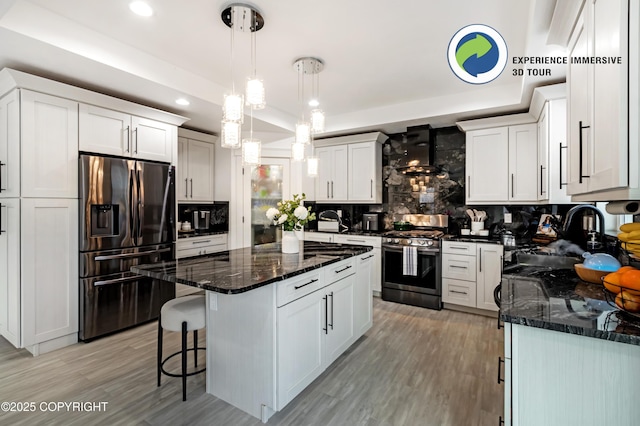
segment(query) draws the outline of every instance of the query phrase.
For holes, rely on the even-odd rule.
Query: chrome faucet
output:
[[[598,223],[600,235],[600,239],[604,247],[605,245],[605,221],[604,216],[600,210],[594,206],[589,204],[583,204],[572,207],[567,213],[566,218],[563,227],[563,231],[564,235],[567,235],[571,226],[573,222],[573,219],[576,213],[583,210],[592,210],[598,217]],[[592,231],[590,228],[586,231]]]

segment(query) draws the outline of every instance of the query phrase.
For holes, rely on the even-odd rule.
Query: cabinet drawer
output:
[[[325,286],[324,272],[324,268],[320,268],[320,269],[305,273],[287,280],[276,283],[276,295],[277,307],[280,307],[311,293]]]
[[[460,254],[464,254],[471,255],[475,256],[476,248],[476,243],[459,242],[447,241],[442,241],[442,253]]]
[[[336,243],[356,245],[372,246],[377,248],[381,247],[381,237],[372,236],[350,235],[335,235],[332,241]]]
[[[227,244],[221,245],[209,245],[200,247],[196,247],[182,250],[176,250],[176,259],[205,255],[227,250]]]
[[[355,263],[356,257],[352,257],[331,265],[330,265],[325,268],[326,272],[326,276],[325,277],[327,285],[337,281],[350,275],[355,273]]]
[[[448,278],[472,281],[475,283],[476,279],[476,256],[470,256],[451,254],[443,254],[442,259],[442,276]]]
[[[450,279],[448,278],[442,278],[442,285],[443,292],[442,296],[443,302],[448,303],[472,307],[476,307],[476,295],[475,282],[470,282]]]
[[[227,245],[227,234],[216,234],[207,236],[187,238],[179,239],[176,243],[176,251],[185,250],[196,248],[202,248],[206,246]]]
[[[305,241],[328,242],[333,242],[333,234],[320,232],[305,232],[304,235],[304,239]]]

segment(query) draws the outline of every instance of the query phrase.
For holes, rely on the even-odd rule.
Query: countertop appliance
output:
[[[207,210],[194,210],[192,214],[192,219],[193,227],[196,231],[203,230],[208,230],[209,228],[211,211]]]
[[[80,228],[79,256],[80,260],[80,324],[79,339],[85,341],[157,318],[163,303],[175,297],[175,286],[129,272],[132,265],[152,263],[173,258],[174,222],[173,214],[175,199],[172,167],[168,164],[87,154],[81,154],[79,162]]]
[[[362,221],[362,230],[366,232],[381,232],[384,228],[384,212],[369,212],[363,214]]]
[[[390,231],[382,234],[382,258],[383,262],[382,299],[407,304],[440,310],[442,306],[441,259],[440,241],[447,229],[448,221],[448,215],[406,215],[403,219],[412,223],[415,229],[408,231]],[[404,267],[407,260],[404,256],[411,256],[415,252],[416,274],[407,274]]]

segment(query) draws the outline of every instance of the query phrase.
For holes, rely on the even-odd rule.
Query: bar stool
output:
[[[194,357],[194,368],[197,368],[197,356],[199,350],[206,351],[206,348],[198,348],[198,329],[205,328],[206,306],[204,295],[186,296],[173,299],[167,302],[162,306],[158,322],[157,368],[157,378],[158,388],[161,384],[161,373],[171,377],[182,377],[183,401],[186,401],[186,377],[204,372],[206,367],[187,374],[187,351],[193,351]],[[174,353],[162,360],[163,340],[163,330],[166,330],[182,333],[182,341],[181,350]],[[170,359],[180,354],[182,355],[181,362],[181,374],[168,373],[164,368],[164,364]],[[193,331],[193,348],[187,348],[187,335],[188,331]]]

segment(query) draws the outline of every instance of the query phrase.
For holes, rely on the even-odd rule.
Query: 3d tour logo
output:
[[[447,54],[449,64],[454,74],[467,83],[476,84],[482,84],[490,82],[499,76],[506,66],[508,57],[507,45],[501,35],[493,28],[480,24],[473,24],[460,29],[452,38],[449,44]]]

